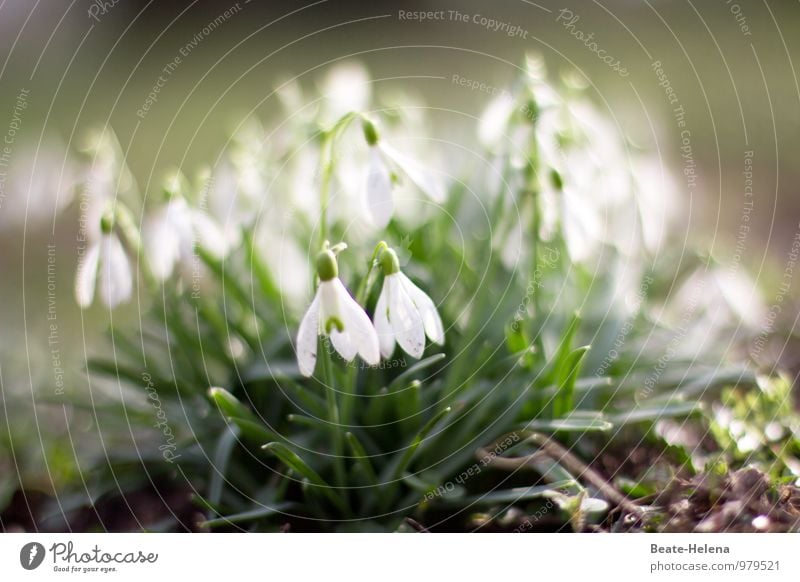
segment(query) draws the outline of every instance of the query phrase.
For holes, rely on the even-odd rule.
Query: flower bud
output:
[[[377,130],[375,126],[371,121],[366,118],[362,117],[362,128],[364,135],[366,141],[369,146],[374,146],[378,143],[379,139],[379,135]]]
[[[338,266],[336,258],[334,254],[329,248],[320,252],[317,256],[317,273],[321,281],[328,281],[334,279],[338,276]]]
[[[380,263],[383,269],[385,275],[390,275],[396,273],[400,270],[399,260],[394,250],[390,248],[386,248],[381,254],[380,259]]]

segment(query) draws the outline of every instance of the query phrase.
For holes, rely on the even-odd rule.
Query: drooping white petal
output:
[[[318,294],[320,298],[319,333],[330,337],[332,343],[337,352],[347,361],[352,361],[355,357],[358,350],[345,324],[344,308],[343,302],[349,295],[337,277],[329,281],[322,281],[319,286]],[[342,325],[342,331],[338,331],[336,323]]]
[[[336,292],[340,307],[344,329],[343,333],[332,332],[331,337],[335,347],[346,360],[352,360],[355,354],[349,357],[340,350],[340,345],[345,349],[354,349],[368,365],[377,365],[380,360],[380,354],[378,337],[372,323],[364,310],[352,297],[338,278],[331,281]]]
[[[332,67],[326,77],[322,88],[324,97],[324,112],[326,119],[329,115],[334,120],[349,112],[363,110],[368,106],[371,95],[371,84],[369,75],[363,66],[355,62],[342,62]]]
[[[394,209],[391,178],[377,146],[370,147],[366,191],[367,207],[372,221],[378,228],[385,228],[391,219]]]
[[[418,188],[426,194],[434,201],[438,203],[444,202],[446,197],[444,187],[442,183],[427,167],[415,160],[396,150],[392,147],[382,141],[378,146],[383,154],[389,157],[408,177]]]
[[[390,291],[388,283],[389,279],[388,277],[384,279],[382,290],[376,305],[374,317],[374,325],[378,336],[381,355],[385,358],[389,358],[393,353],[395,346],[395,340],[394,333],[388,318],[388,298]]]
[[[435,305],[429,296],[415,285],[404,273],[399,272],[398,276],[404,289],[408,294],[418,309],[423,322],[425,332],[430,340],[440,345],[444,345],[444,330],[442,322]]]
[[[494,147],[499,142],[507,128],[510,119],[515,107],[514,101],[510,94],[502,94],[493,99],[480,118],[478,129],[479,138],[483,145],[490,147]]]
[[[566,187],[562,193],[562,217],[565,240],[571,259],[576,262],[580,262],[588,258],[593,252],[599,237],[600,226],[595,210],[588,201],[582,199]]]
[[[129,300],[132,294],[133,283],[130,262],[118,238],[113,234],[103,236],[100,245],[99,272],[98,273],[101,298],[106,306],[112,309]]]
[[[403,274],[399,272],[387,276],[389,295],[388,303],[389,311],[389,319],[397,342],[406,353],[416,358],[421,358],[425,345],[425,332],[421,312],[405,288],[404,280],[400,278]]]
[[[228,248],[228,242],[224,233],[219,227],[208,215],[203,212],[195,209],[191,214],[191,218],[194,231],[197,237],[197,243],[217,258],[222,258],[227,254]]]
[[[179,234],[169,219],[169,215],[166,208],[154,216],[145,224],[143,242],[145,255],[151,271],[157,280],[164,281],[171,275],[175,264],[178,260],[180,255],[180,242]]]
[[[100,251],[100,246],[98,242],[90,245],[78,267],[75,284],[75,295],[77,303],[81,308],[85,308],[91,305],[94,297]]]
[[[298,364],[300,371],[303,376],[310,377],[313,373],[315,368],[317,355],[317,339],[319,332],[319,321],[320,293],[318,291],[302,320],[298,332],[296,346],[296,352]]]
[[[334,328],[331,332],[330,337],[332,343],[337,352],[348,362],[352,361],[358,353],[358,346],[354,343],[352,335],[348,331],[340,332]]]

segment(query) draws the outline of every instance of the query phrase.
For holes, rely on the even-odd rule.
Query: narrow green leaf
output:
[[[559,388],[553,402],[553,416],[558,417],[563,417],[570,413],[574,408],[574,400],[575,384],[581,368],[585,356],[589,349],[589,346],[585,346],[575,349],[567,355],[560,369]]]
[[[563,332],[557,349],[552,359],[550,368],[546,375],[542,378],[542,384],[560,384],[559,380],[562,376],[562,368],[572,350],[573,341],[581,322],[581,318],[578,312],[575,312]]]
[[[580,432],[597,431],[606,432],[611,430],[614,426],[612,423],[602,418],[591,418],[567,416],[568,417],[547,420],[545,419],[534,419],[520,426],[519,430],[531,430],[551,432],[558,431]]]
[[[402,454],[398,454],[395,461],[389,464],[382,474],[382,481],[395,480],[399,478],[410,464],[418,448],[438,422],[451,412],[451,407],[447,407],[432,417],[414,437],[406,448]]]
[[[262,449],[272,454],[282,461],[285,465],[304,477],[341,510],[346,513],[348,511],[344,501],[337,491],[331,488],[331,486],[299,456],[286,446],[277,442],[273,442],[263,445]]]
[[[224,416],[233,417],[251,420],[254,420],[254,416],[250,410],[228,391],[223,388],[217,387],[213,387],[208,389],[208,394],[212,401],[217,405]]]
[[[263,443],[264,441],[277,440],[282,439],[279,435],[271,431],[262,424],[256,421],[235,417],[227,417],[227,421],[237,426],[241,432],[242,437],[252,442]]]
[[[677,402],[647,407],[638,408],[628,411],[624,411],[607,417],[607,420],[617,425],[622,425],[640,422],[651,422],[665,418],[676,417],[683,417],[691,415],[700,411],[702,406],[697,402]]]
[[[378,486],[378,477],[372,464],[364,448],[356,436],[350,432],[345,432],[345,438],[353,454],[354,459],[362,468],[368,480],[370,485]]]
[[[275,515],[291,508],[293,504],[288,502],[284,502],[268,507],[263,507],[255,509],[207,520],[199,523],[200,527],[214,528],[228,525],[238,523],[254,521]]]
[[[212,459],[211,473],[209,483],[208,495],[207,500],[214,505],[218,505],[221,500],[227,468],[229,461],[239,437],[239,432],[238,427],[227,425],[218,440]]]
[[[388,388],[390,392],[394,390],[399,386],[403,386],[410,382],[413,375],[437,363],[445,358],[445,354],[439,353],[421,360],[400,374],[390,383]]]
[[[465,496],[460,498],[442,497],[441,499],[443,503],[462,506],[475,505],[508,504],[524,501],[545,496],[549,493],[572,486],[576,483],[572,480],[562,480],[550,484],[537,486],[523,487],[494,491],[488,493],[469,496]]]

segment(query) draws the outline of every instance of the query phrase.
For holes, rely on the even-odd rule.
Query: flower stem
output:
[[[369,290],[371,284],[370,280],[377,261],[383,251],[389,248],[385,241],[380,241],[376,246],[369,262],[367,272],[361,282],[356,294],[356,299],[359,304],[363,305],[366,300]]]
[[[330,184],[333,172],[333,161],[332,157],[333,145],[333,135],[330,133],[326,133],[323,138],[321,157],[320,209],[320,223],[319,227],[320,237],[319,249],[323,248],[325,240],[328,240],[328,208],[330,201]]]
[[[357,113],[351,112],[341,117],[331,128],[322,132],[320,165],[321,169],[320,198],[320,243],[319,248],[322,248],[325,241],[328,240],[328,209],[330,202],[330,185],[333,174],[335,164],[334,151],[336,140],[353,119],[358,117]]]
[[[344,463],[344,442],[343,429],[341,425],[336,389],[334,383],[333,373],[331,363],[331,354],[324,340],[322,343],[322,356],[323,376],[325,384],[324,388],[326,397],[328,421],[331,425],[333,432],[333,465],[337,486],[344,487],[346,483],[346,473]]]

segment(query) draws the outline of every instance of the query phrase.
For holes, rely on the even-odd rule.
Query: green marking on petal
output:
[[[330,316],[326,321],[324,327],[325,333],[329,335],[334,327],[337,331],[341,333],[344,331],[344,324],[339,318],[335,316]]]

